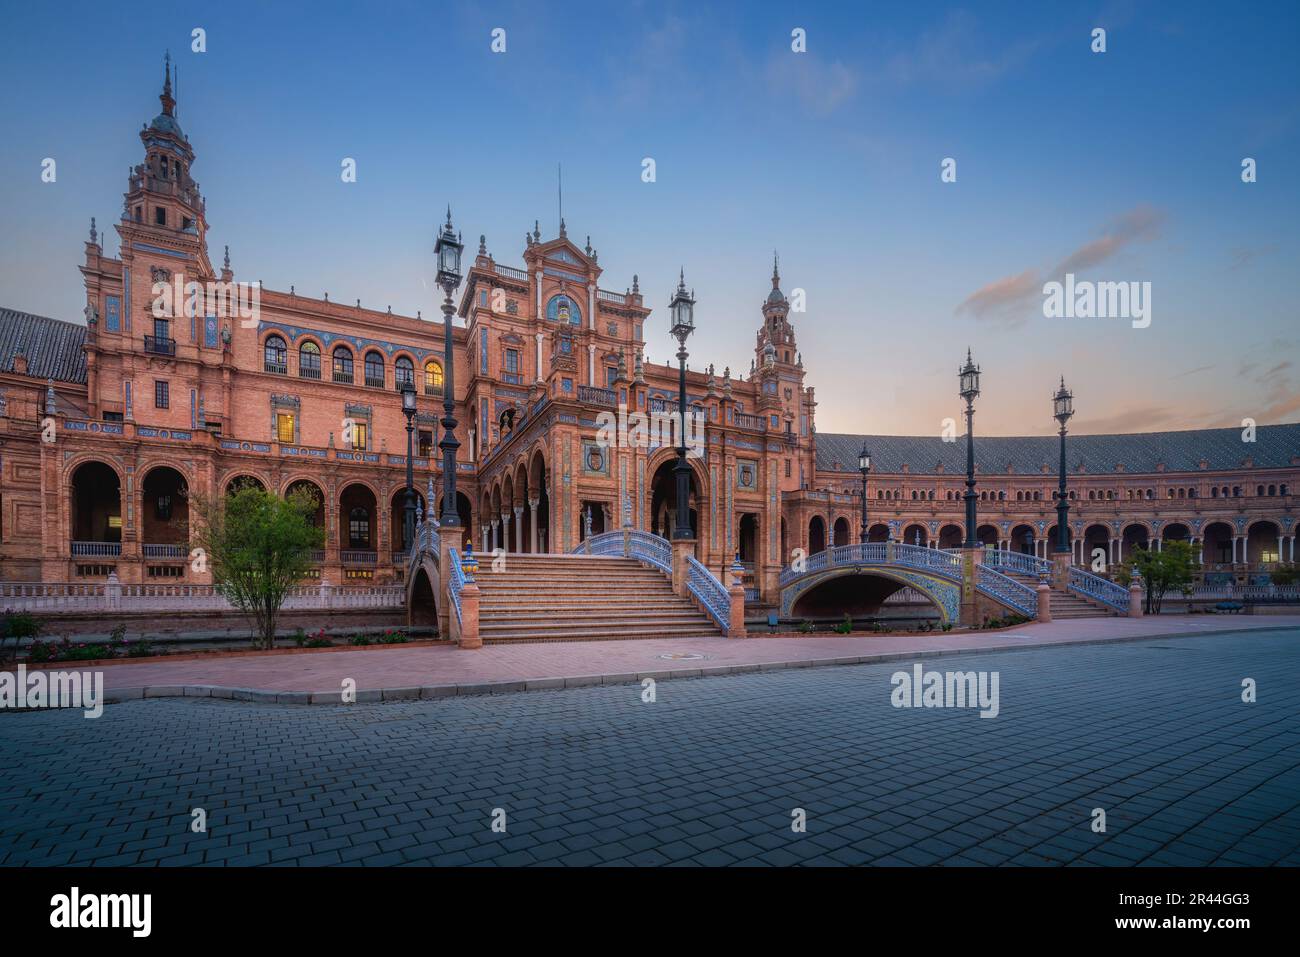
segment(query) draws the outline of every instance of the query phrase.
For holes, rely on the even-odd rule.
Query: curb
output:
[[[958,655],[985,654],[1233,634],[1247,634],[1268,630],[1264,628],[1226,628],[1205,631],[1060,641],[1042,645],[1009,644],[967,649],[920,649],[913,651],[707,666],[695,668],[537,678],[356,690],[353,703],[363,703],[516,693],[609,685],[640,683],[646,679],[662,680],[770,672],[791,669],[870,664]],[[103,693],[105,705],[134,700],[185,697],[210,697],[266,704],[315,705],[343,705],[342,691],[281,691],[208,685],[161,685],[144,687],[108,689]]]

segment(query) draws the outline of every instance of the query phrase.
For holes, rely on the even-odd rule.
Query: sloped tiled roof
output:
[[[0,307],[0,371],[13,373],[15,355],[21,353],[28,359],[28,375],[44,380],[51,378],[63,382],[85,383],[87,379],[85,354],[83,350],[86,332],[85,326]]]
[[[1300,423],[1257,427],[1254,443],[1243,443],[1240,428],[1097,435],[1071,435],[1067,442],[1067,466],[1073,474],[1082,463],[1087,474],[1113,473],[1119,463],[1127,473],[1154,473],[1162,462],[1166,471],[1198,471],[1203,458],[1211,470],[1234,470],[1250,457],[1255,467],[1281,467],[1290,465],[1293,456],[1300,456]],[[872,457],[872,473],[899,474],[906,463],[910,474],[935,474],[940,463],[945,474],[966,474],[966,440],[963,434],[954,442],[944,442],[940,436],[899,436],[822,433],[816,434],[816,463],[818,470],[856,472],[858,455],[865,440]],[[1054,475],[1059,463],[1059,437],[982,437],[975,435],[976,470],[985,475],[1003,474],[1038,475],[1046,464]]]

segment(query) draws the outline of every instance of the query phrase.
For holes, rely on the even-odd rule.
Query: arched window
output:
[[[412,360],[408,357],[404,356],[399,356],[395,362],[395,386],[399,392],[408,384],[413,388],[414,386],[414,368]]]
[[[333,380],[337,383],[354,384],[353,356],[352,352],[344,346],[337,346],[333,352]]]
[[[442,366],[434,360],[430,360],[425,363],[424,370],[424,391],[426,395],[435,396],[441,396],[443,392],[443,373]]]
[[[307,341],[300,346],[299,359],[299,371],[300,377],[315,379],[321,379],[321,359],[319,347],[313,342]]]
[[[384,362],[381,354],[376,351],[366,352],[364,359],[364,371],[365,385],[369,387],[382,388],[384,384]]]
[[[280,374],[287,374],[287,347],[284,339],[277,335],[272,335],[266,339],[264,347],[264,368],[266,372]]]

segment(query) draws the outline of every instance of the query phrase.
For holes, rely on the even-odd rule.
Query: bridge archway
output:
[[[809,575],[786,586],[782,591],[782,617],[804,618],[817,617],[840,617],[845,614],[855,617],[867,617],[877,614],[890,596],[905,588],[912,588],[929,600],[940,622],[955,622],[959,614],[960,590],[958,584],[933,576],[892,569],[844,566]]]

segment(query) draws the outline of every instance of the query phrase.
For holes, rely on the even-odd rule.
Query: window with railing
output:
[[[319,346],[312,342],[306,342],[300,347],[299,358],[299,375],[304,378],[321,379],[321,358]]]
[[[441,365],[435,361],[429,360],[424,367],[424,391],[427,396],[441,396],[443,392],[443,370]]]
[[[380,353],[372,351],[366,354],[364,360],[364,377],[366,387],[383,388],[385,378],[383,358]]]
[[[333,374],[333,381],[337,383],[354,384],[354,362],[352,352],[345,347],[339,346],[334,349],[332,356]]]
[[[264,345],[264,370],[269,373],[280,374],[287,374],[287,346],[283,338],[274,335],[267,338]]]
[[[414,366],[411,359],[400,355],[395,362],[395,386],[398,391],[402,391],[407,386],[414,388]]]

